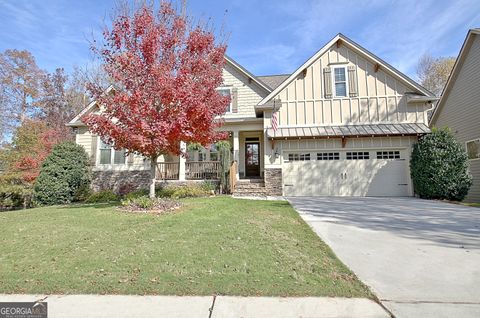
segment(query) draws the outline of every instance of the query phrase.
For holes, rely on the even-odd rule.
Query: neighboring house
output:
[[[469,159],[469,170],[473,177],[473,185],[464,201],[480,202],[480,29],[472,29],[468,33],[461,49],[459,55],[436,108],[431,120],[430,125],[440,127],[449,127],[455,135],[458,141],[465,145]]]
[[[427,124],[427,113],[436,99],[431,93],[397,70],[340,33],[291,75],[255,76],[227,56],[224,72],[224,84],[219,90],[232,96],[232,102],[224,117],[225,123],[221,130],[229,131],[233,157],[238,163],[236,178],[239,182],[237,192],[246,184],[247,191],[270,195],[342,195],[367,196],[412,196],[413,190],[409,170],[409,160],[412,146],[419,136],[429,132]],[[135,156],[124,158],[122,151],[114,151],[90,134],[80,119],[82,114],[97,109],[93,101],[82,113],[69,123],[77,132],[77,143],[84,145],[94,161],[95,176],[94,187],[118,188],[120,183],[148,184],[148,160]],[[183,180],[215,178],[218,157],[215,148],[198,151],[190,151],[187,159],[169,156],[160,159],[158,178]],[[272,128],[272,116],[276,116],[277,126]]]

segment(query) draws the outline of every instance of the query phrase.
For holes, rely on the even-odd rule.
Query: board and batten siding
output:
[[[432,123],[435,127],[449,127],[455,135],[458,141],[465,145],[466,141],[472,140],[480,138],[480,35],[472,35],[474,38],[459,70],[450,91],[444,100],[442,100],[443,105],[438,114]],[[475,159],[469,161],[470,171],[474,179],[474,183],[464,201],[480,202],[480,159]]]
[[[267,96],[268,92],[253,81],[249,80],[247,76],[228,63],[226,63],[223,72],[223,83],[222,87],[229,87],[236,90],[237,98],[237,104],[238,110],[234,113],[226,113],[224,118],[228,118],[243,117],[241,118],[249,117],[256,118],[255,107],[263,98]]]
[[[404,122],[427,123],[427,110],[430,106],[420,103],[406,103],[405,92],[415,92],[415,88],[409,88],[381,67],[376,72],[374,63],[356,51],[343,44],[338,47],[334,45],[307,68],[306,73],[302,73],[279,93],[275,98],[280,98],[282,105],[279,111],[279,126],[298,126],[340,124],[354,124],[388,122],[393,123]],[[353,73],[356,77],[357,87],[356,96],[339,98],[335,97],[325,97],[324,68],[330,67],[333,71],[334,66],[347,66],[354,69]],[[349,71],[347,76],[353,74]]]

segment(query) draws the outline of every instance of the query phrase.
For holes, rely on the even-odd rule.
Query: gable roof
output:
[[[226,55],[224,60],[248,78],[255,82],[263,89],[268,93],[272,91],[273,88],[263,82],[230,57]],[[96,102],[97,101],[93,100],[74,118],[69,122],[65,125],[73,127],[84,125],[81,121],[81,117],[83,116],[96,106]],[[111,85],[103,92],[106,94],[110,92],[115,86]]]
[[[65,125],[68,126],[74,127],[76,126],[80,126],[84,124],[81,121],[81,117],[83,116],[96,106],[96,100],[93,100],[78,114],[69,122]],[[111,84],[104,92],[103,94],[107,94],[111,92],[114,88],[113,84],[112,86]]]
[[[250,79],[256,83],[266,91],[270,93],[272,89],[270,87],[260,80],[255,76],[234,60],[230,57],[226,55],[225,54],[225,58],[226,62],[233,66],[246,76],[246,77]]]
[[[271,75],[257,76],[257,78],[267,85],[273,90],[276,88],[290,76],[290,74],[283,74],[281,75]]]
[[[469,52],[472,45],[474,39],[476,35],[480,35],[480,28],[477,28],[469,30],[460,50],[459,54],[456,60],[453,68],[445,86],[443,90],[439,101],[432,115],[430,120],[430,124],[434,122],[443,107],[448,96],[455,83],[455,81],[459,74],[463,64]]]
[[[268,95],[263,100],[259,102],[258,106],[264,105],[276,96],[302,72],[306,68],[312,64],[321,56],[328,51],[328,49],[338,41],[341,40],[343,44],[348,46],[358,52],[364,55],[375,63],[378,63],[384,69],[388,71],[401,80],[409,86],[417,90],[426,96],[434,96],[433,94],[410,78],[392,66],[375,55],[353,41],[344,35],[339,33],[331,40],[311,57],[294,72]]]

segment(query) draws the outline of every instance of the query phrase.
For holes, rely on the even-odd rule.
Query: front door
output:
[[[260,144],[257,142],[250,142],[245,144],[245,161],[246,177],[260,177]]]

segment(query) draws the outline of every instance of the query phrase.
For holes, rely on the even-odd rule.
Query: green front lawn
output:
[[[339,261],[332,252],[301,219],[288,203],[279,201],[252,201],[218,197],[184,200],[185,206],[175,213],[161,216],[125,214],[108,205],[82,205],[47,207],[21,211],[0,213],[0,293],[35,293],[60,294],[67,293],[191,295],[201,295],[314,296],[373,297],[366,287]]]
[[[480,208],[480,203],[474,203],[462,202],[463,205],[474,207]]]

